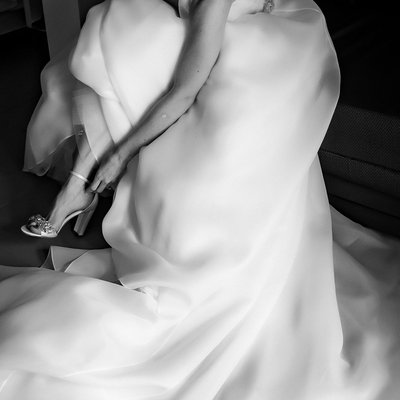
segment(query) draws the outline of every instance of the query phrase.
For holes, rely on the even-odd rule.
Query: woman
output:
[[[112,207],[103,223],[103,232],[112,249],[85,252],[56,248],[51,252],[55,270],[2,267],[0,299],[0,343],[1,399],[188,399],[393,400],[398,392],[399,355],[398,282],[399,244],[362,228],[330,210],[316,153],[325,133],[338,98],[340,72],[321,11],[311,0],[279,0],[274,3],[255,0],[181,0],[179,14],[162,0],[115,0],[101,4],[91,11],[71,58],[71,72],[81,83],[75,89],[74,124],[84,128],[74,172],[49,215],[50,235],[57,233],[66,217],[94,202],[92,191],[99,192],[121,176]],[[73,78],[61,73],[62,63],[49,76],[60,77],[57,93],[71,94]],[[83,187],[95,159],[109,151],[86,192]],[[54,146],[47,146],[36,160],[38,167],[50,167]],[[53,105],[62,114],[71,111],[61,95]],[[41,234],[40,221],[25,228],[34,234]],[[44,124],[40,108],[31,126]],[[29,140],[39,148],[34,132]],[[46,142],[60,143],[61,135]],[[332,243],[332,216],[335,239]]]
[[[136,155],[140,148],[148,144],[175,122],[191,105],[200,89],[205,82],[218,55],[221,45],[225,24],[232,1],[202,2],[192,7],[192,15],[186,37],[186,43],[181,52],[180,60],[176,66],[173,80],[169,83],[170,87],[146,113],[130,132],[124,132],[124,140],[120,141],[116,148],[110,149],[110,154],[99,170],[90,188],[94,191],[101,192],[118,178],[125,169],[128,162]],[[49,218],[49,224],[34,220],[24,231],[28,234],[38,231],[39,236],[46,237],[56,234],[61,227],[64,220],[68,215],[89,205],[93,196],[85,192],[84,185],[96,161],[92,154],[91,148],[83,141],[72,175],[60,194]],[[79,69],[75,74],[79,77],[83,67],[78,65],[82,60],[73,61],[72,69]],[[88,93],[83,93],[83,102],[89,102]],[[169,57],[177,56],[177,49]],[[78,49],[74,57],[80,57]],[[182,43],[176,42],[176,46],[181,47]],[[258,8],[261,2],[254,2]],[[184,36],[180,35],[180,42]],[[168,73],[172,72],[170,67]],[[92,65],[88,68],[93,69]]]

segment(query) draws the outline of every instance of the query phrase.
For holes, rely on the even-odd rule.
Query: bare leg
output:
[[[58,195],[50,212],[47,219],[58,232],[65,218],[73,212],[84,209],[89,205],[92,200],[94,195],[86,190],[86,183],[82,180],[70,174],[70,176]],[[91,151],[85,136],[79,137],[79,153],[75,161],[73,170],[83,176],[87,178],[93,168],[97,163]],[[31,230],[36,233],[36,229],[32,227]]]

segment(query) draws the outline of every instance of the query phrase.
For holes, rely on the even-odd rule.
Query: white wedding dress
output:
[[[339,90],[339,68],[322,13],[311,0],[276,0],[272,13],[262,12],[263,0],[236,0],[229,15],[221,54],[192,108],[133,160],[117,188],[113,205],[103,223],[104,236],[112,248],[93,251],[53,248],[44,268],[0,267],[0,400],[390,400],[398,399],[400,368],[400,243],[359,226],[329,207],[317,154],[337,101]],[[185,36],[188,1],[181,1],[181,18],[162,0],[111,0],[92,9],[70,60],[71,76],[62,57],[47,68],[44,96],[31,122],[27,150],[26,168],[38,173],[48,171],[61,144],[70,135],[74,124],[84,126],[93,153],[98,156],[110,142],[119,140],[167,86]]]

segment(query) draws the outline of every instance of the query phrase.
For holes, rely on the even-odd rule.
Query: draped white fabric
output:
[[[220,57],[191,109],[133,160],[117,189],[113,205],[104,221],[103,232],[112,249],[92,251],[53,248],[45,267],[53,264],[56,270],[0,267],[0,399],[39,400],[129,400],[237,400],[394,400],[400,389],[397,378],[400,372],[399,313],[400,243],[358,226],[329,207],[317,153],[335,107],[339,90],[339,69],[321,10],[310,0],[279,0],[271,14],[254,12],[244,7],[230,16]],[[119,140],[167,86],[184,38],[186,21],[177,17],[171,7],[159,0],[116,0],[101,4],[92,10],[70,61],[73,75],[85,84],[78,109],[86,129],[93,121],[104,126],[100,133],[87,128],[88,139],[96,155],[96,136],[105,142]]]

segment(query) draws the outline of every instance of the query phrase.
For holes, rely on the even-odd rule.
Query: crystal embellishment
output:
[[[264,4],[263,11],[269,13],[271,13],[274,8],[274,1],[272,0],[264,0]]]
[[[28,226],[30,226],[38,229],[42,232],[48,234],[52,234],[57,232],[55,230],[51,223],[46,220],[45,218],[38,214],[29,218],[28,222]]]

